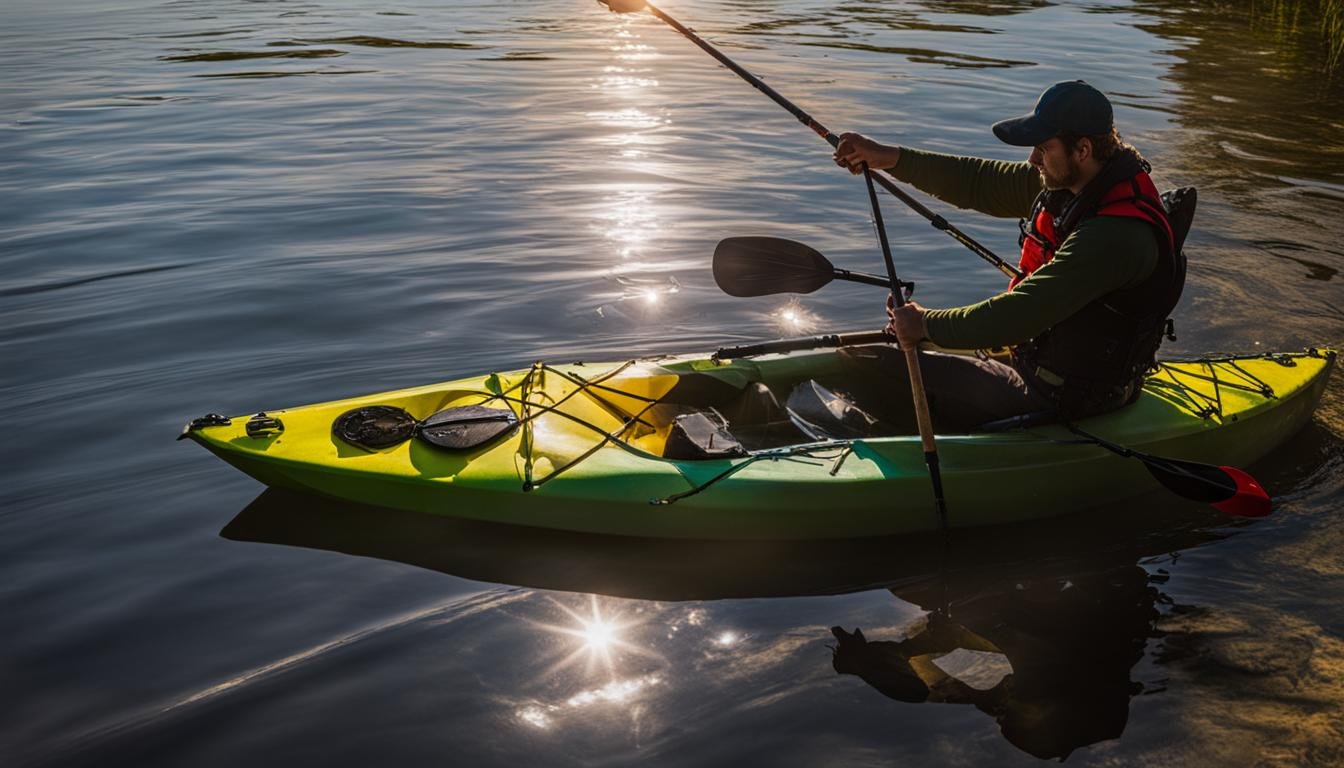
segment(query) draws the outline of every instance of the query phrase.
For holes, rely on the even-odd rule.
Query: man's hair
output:
[[[1114,154],[1122,149],[1127,149],[1138,155],[1137,149],[1124,142],[1118,131],[1113,127],[1108,131],[1103,133],[1087,135],[1066,131],[1060,133],[1059,137],[1067,151],[1071,152],[1075,150],[1080,140],[1086,138],[1091,142],[1093,156],[1100,162],[1105,164]]]

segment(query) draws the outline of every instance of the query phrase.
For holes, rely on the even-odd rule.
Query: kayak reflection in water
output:
[[[969,592],[947,612],[938,607],[944,599],[942,585],[926,583],[910,589],[891,588],[897,598],[931,610],[926,624],[902,641],[868,640],[858,628],[852,633],[836,626],[833,665],[838,674],[854,674],[888,697],[908,703],[968,703],[997,720],[1004,737],[1016,747],[1041,759],[1063,758],[1079,747],[1120,736],[1127,722],[1129,699],[1144,687],[1130,679],[1130,670],[1143,654],[1159,614],[1154,604],[1162,597],[1143,568],[1132,564],[1081,575],[1002,581],[998,587]]]
[[[897,178],[954,205],[999,217],[1021,219],[1021,273],[1003,293],[977,304],[949,309],[927,309],[913,302],[896,309],[889,300],[890,329],[905,345],[927,339],[946,349],[1011,348],[1009,363],[927,354],[924,375],[932,395],[935,426],[948,431],[968,431],[979,423],[1033,413],[1056,411],[1075,419],[1120,408],[1138,396],[1184,286],[1185,262],[1180,249],[1193,212],[1194,190],[1177,191],[1164,201],[1148,175],[1149,165],[1115,130],[1111,103],[1099,90],[1079,80],[1049,86],[1028,115],[995,123],[993,133],[1007,144],[1032,148],[1027,162],[1008,162],[941,154],[882,144],[857,133],[842,133],[835,154],[836,163],[858,174],[864,166],[888,170]],[[889,354],[891,376],[900,376],[901,360]]]

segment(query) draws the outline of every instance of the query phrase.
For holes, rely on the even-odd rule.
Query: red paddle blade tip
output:
[[[1218,467],[1236,482],[1236,490],[1229,498],[1210,504],[1215,508],[1227,515],[1249,517],[1263,517],[1270,513],[1272,506],[1271,499],[1259,483],[1247,473],[1234,467],[1222,466]]]

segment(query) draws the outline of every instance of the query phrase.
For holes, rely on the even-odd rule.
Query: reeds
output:
[[[1344,67],[1344,0],[1254,0],[1251,4],[1251,22],[1253,27],[1272,34],[1295,51],[1309,58],[1319,58],[1321,68],[1327,79],[1335,79]]]

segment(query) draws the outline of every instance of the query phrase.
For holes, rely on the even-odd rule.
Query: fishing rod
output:
[[[659,8],[642,0],[597,0],[616,13],[629,13],[646,10],[681,34],[787,111],[833,147],[839,145],[839,137],[803,110]],[[934,228],[944,232],[1013,280],[1023,278],[1022,272],[915,199],[886,177],[874,175],[873,179],[888,192],[929,221]]]

